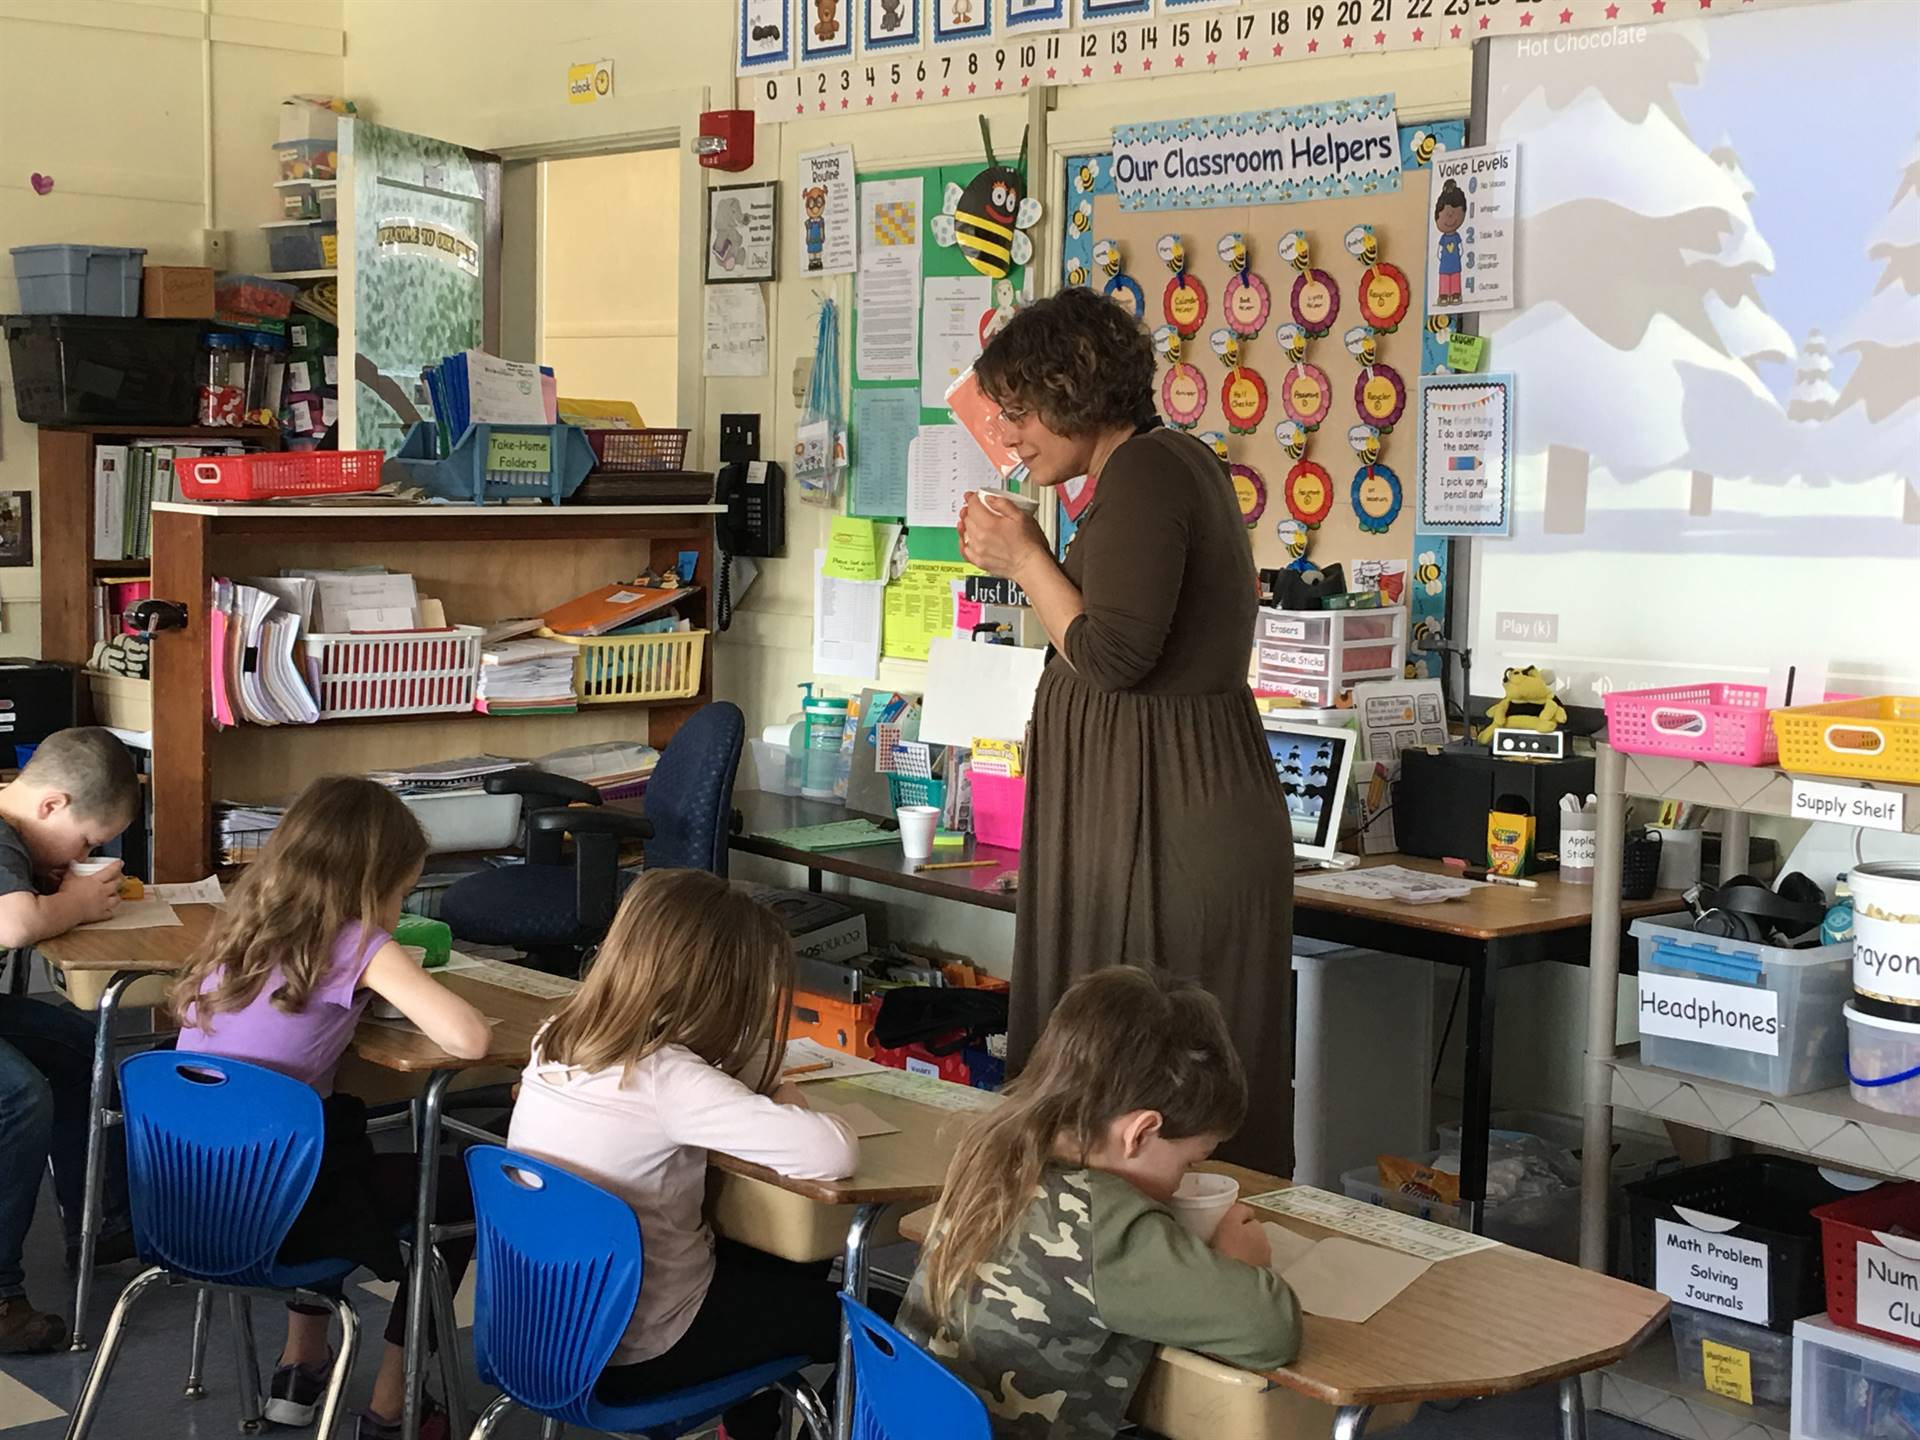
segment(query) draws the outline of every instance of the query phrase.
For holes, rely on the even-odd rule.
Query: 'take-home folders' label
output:
[[[1745,1322],[1763,1325],[1769,1323],[1768,1256],[1766,1245],[1665,1220],[1655,1221],[1656,1289],[1678,1303],[1716,1312]]]

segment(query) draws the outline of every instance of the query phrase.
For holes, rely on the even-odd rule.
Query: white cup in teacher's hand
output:
[[[1182,1225],[1203,1242],[1210,1242],[1227,1213],[1238,1200],[1240,1184],[1231,1177],[1210,1172],[1190,1171],[1182,1180],[1170,1202],[1170,1208]]]
[[[991,513],[1002,515],[1008,513],[1001,508],[1002,504],[1010,505],[1024,515],[1032,516],[1037,513],[1039,501],[1037,496],[1022,494],[1002,489],[991,489],[972,492]]]

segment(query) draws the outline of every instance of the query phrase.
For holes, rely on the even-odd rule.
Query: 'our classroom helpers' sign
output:
[[[1355,194],[1397,192],[1401,180],[1394,96],[1387,94],[1317,104],[1173,121],[1120,125],[1114,131],[1113,175],[1122,210],[1147,211],[1315,200]]]

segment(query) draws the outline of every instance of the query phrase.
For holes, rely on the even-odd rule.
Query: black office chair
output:
[[[490,869],[464,877],[447,890],[439,912],[457,940],[522,949],[532,967],[573,976],[605,934],[633,873],[619,870],[618,851],[623,838],[644,841],[643,868],[696,868],[726,875],[733,784],[744,741],[744,719],[737,707],[720,701],[697,710],[664,749],[647,787],[644,818],[630,811],[604,807],[600,791],[584,783],[529,767],[486,777],[488,793],[520,795],[553,803],[526,814],[527,843],[525,864]],[[563,837],[573,839],[570,855]]]

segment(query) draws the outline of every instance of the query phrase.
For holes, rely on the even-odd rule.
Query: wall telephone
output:
[[[722,415],[721,448],[723,463],[715,481],[715,502],[725,506],[725,513],[716,518],[716,539],[719,555],[717,622],[723,631],[730,627],[732,608],[730,563],[735,556],[766,557],[778,555],[785,547],[785,475],[779,463],[758,461],[758,415]]]

